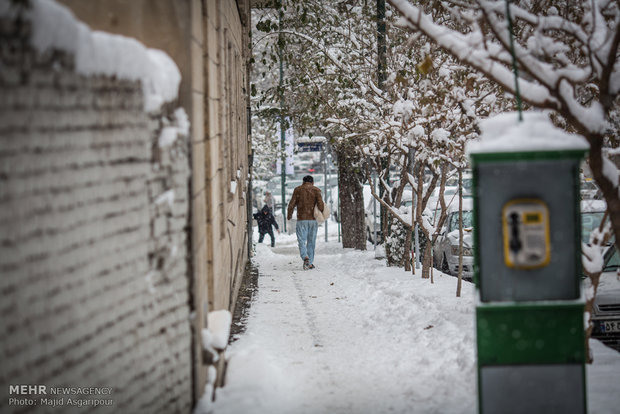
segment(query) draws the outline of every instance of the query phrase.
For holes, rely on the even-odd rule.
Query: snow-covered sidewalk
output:
[[[255,260],[260,272],[257,295],[250,311],[245,334],[228,349],[229,362],[226,387],[217,390],[217,400],[209,408],[214,414],[274,413],[474,413],[476,409],[476,387],[473,285],[465,281],[461,298],[455,297],[456,279],[435,271],[435,284],[397,268],[387,268],[383,260],[375,260],[373,250],[362,252],[342,248],[333,235],[327,244],[320,228],[315,261],[317,270],[302,271],[294,234],[278,236],[275,249],[259,243]],[[590,413],[620,412],[620,397],[617,392],[620,375],[620,355],[593,340],[596,364],[588,368]]]

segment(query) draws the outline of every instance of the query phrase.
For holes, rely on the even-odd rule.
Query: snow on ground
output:
[[[465,281],[461,298],[455,298],[456,279],[435,271],[435,284],[397,268],[387,268],[383,260],[376,260],[371,245],[366,252],[343,249],[336,239],[336,226],[330,221],[330,241],[325,243],[323,227],[319,229],[317,240],[316,270],[302,271],[294,235],[278,235],[274,249],[265,244],[258,244],[255,260],[259,267],[259,287],[247,321],[247,331],[227,349],[229,364],[226,387],[217,390],[217,400],[209,407],[214,414],[268,413],[476,413],[476,381],[473,286]],[[592,341],[596,364],[588,368],[590,413],[620,413],[620,398],[617,393],[620,365],[620,354]]]
[[[594,363],[591,365],[586,365],[587,379],[587,395],[590,414],[620,414],[620,353],[608,348],[599,341],[595,340],[590,340],[590,344],[594,358]]]

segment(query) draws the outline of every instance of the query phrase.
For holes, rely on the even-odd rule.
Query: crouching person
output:
[[[280,234],[279,228],[272,213],[268,205],[264,205],[260,212],[253,214],[253,216],[257,221],[259,229],[259,238],[258,242],[262,244],[265,234],[269,234],[271,241],[271,247],[275,247],[275,238],[272,227],[273,225]]]

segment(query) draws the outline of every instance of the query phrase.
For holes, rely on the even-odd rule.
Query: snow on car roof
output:
[[[464,197],[463,199],[463,203],[462,205],[463,211],[469,211],[473,210],[473,199],[468,197]],[[454,198],[456,199],[452,202],[448,208],[448,213],[454,212],[458,212],[459,208],[459,205],[458,198]]]
[[[582,200],[580,204],[581,204],[581,212],[584,213],[598,212],[602,212],[606,211],[607,208],[606,203],[604,200]]]

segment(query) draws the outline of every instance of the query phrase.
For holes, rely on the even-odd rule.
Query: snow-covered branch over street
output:
[[[620,71],[620,7],[617,2],[603,1],[515,1],[511,2],[479,0],[465,2],[447,0],[439,7],[430,7],[424,2],[414,4],[407,0],[387,0],[401,15],[397,25],[410,30],[412,39],[417,39],[421,34],[462,63],[472,68],[533,108],[551,111],[549,115],[557,125],[583,136],[589,145],[588,166],[606,201],[615,245],[620,249],[620,212],[619,169],[608,158],[609,149],[618,146]],[[602,268],[592,273],[592,262],[586,259],[588,271],[593,280],[597,280]],[[600,245],[610,239],[606,237],[590,242]]]

